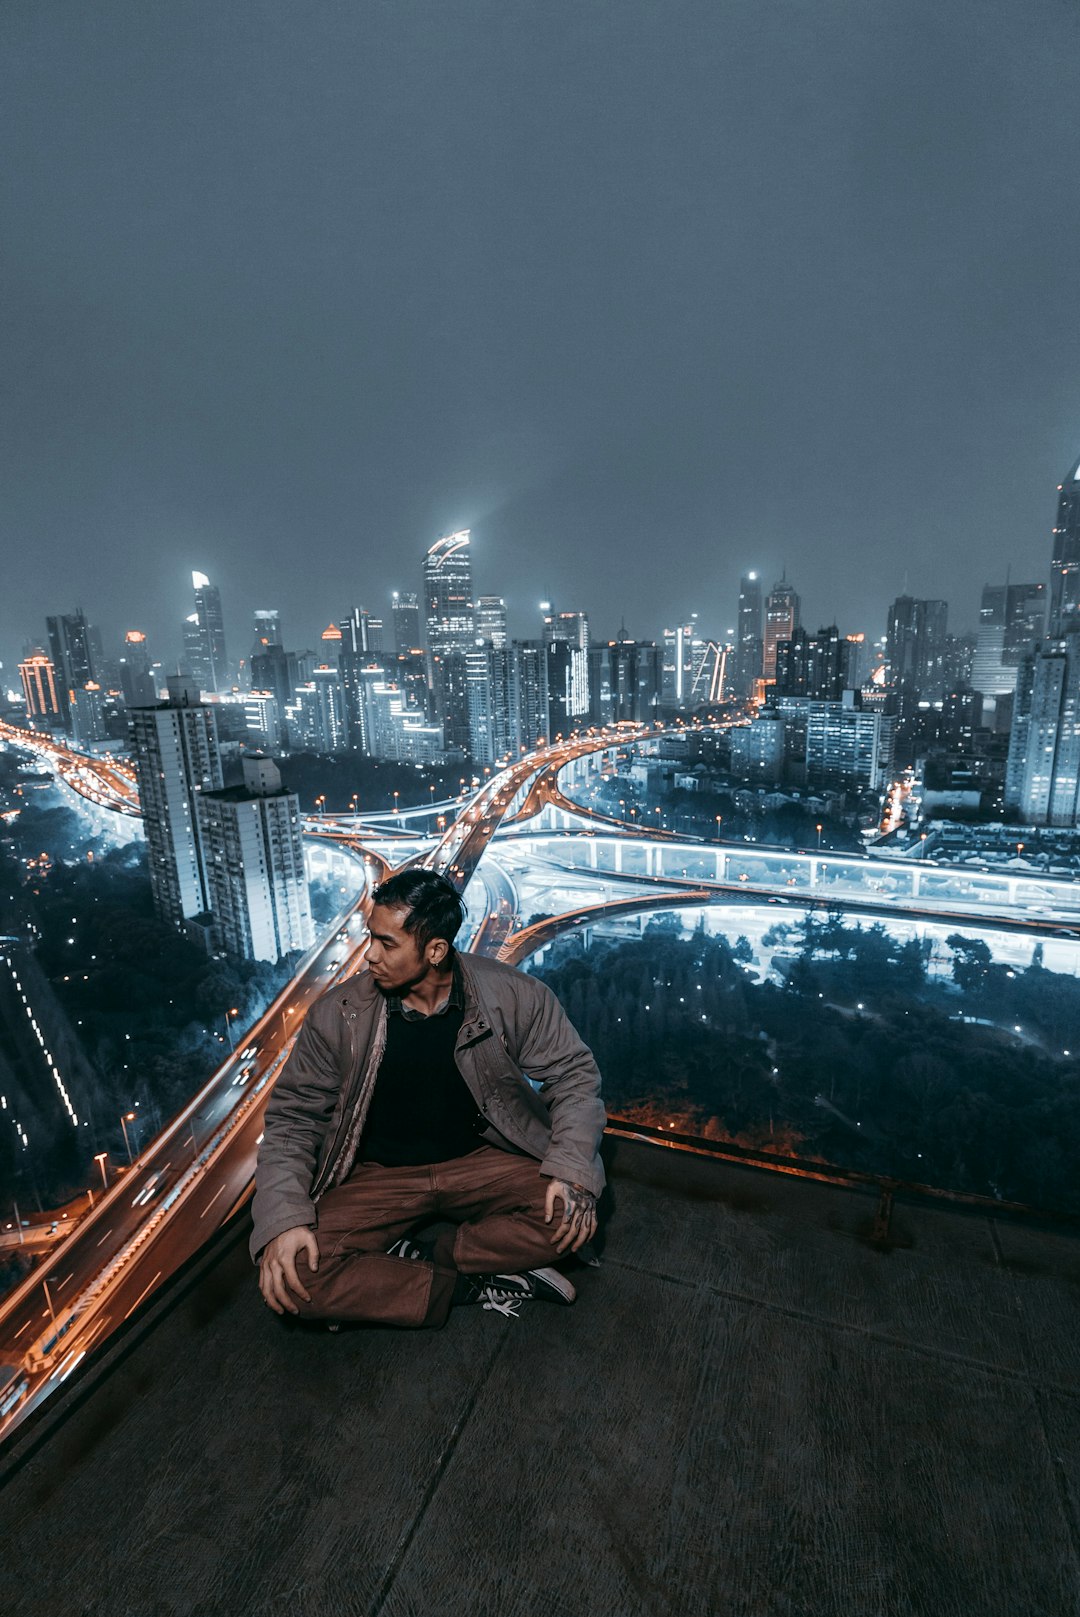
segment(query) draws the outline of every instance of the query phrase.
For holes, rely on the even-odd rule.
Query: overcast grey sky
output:
[[[251,607],[281,607],[289,645],[301,646],[356,603],[384,611],[391,587],[418,588],[420,554],[440,533],[472,527],[477,588],[507,596],[516,632],[534,632],[537,600],[588,610],[597,633],[651,636],[692,609],[715,631],[731,625],[740,571],[789,572],[810,620],[881,633],[886,603],[902,589],[949,599],[954,627],[971,627],[986,578],[1048,575],[1055,484],[1080,450],[1079,8],[1073,0],[566,0],[96,0],[87,5],[5,0],[0,12],[0,317],[3,321],[0,652],[9,684],[24,638],[41,638],[46,614],[79,605],[111,635],[140,626],[161,656],[175,656],[193,566],[221,582],[231,651],[247,652]]]

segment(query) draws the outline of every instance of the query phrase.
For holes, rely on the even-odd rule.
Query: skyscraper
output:
[[[513,669],[515,654],[512,647],[481,641],[466,653],[470,731],[469,752],[476,765],[494,765],[515,747],[515,728],[513,722]]]
[[[549,648],[548,667],[549,702],[553,734],[567,734],[589,711],[589,675],[588,666],[589,630],[587,614],[583,611],[555,612],[549,603],[542,603],[544,644]],[[562,653],[554,653],[549,649],[559,645],[566,646],[566,674],[561,673],[564,658]]]
[[[514,733],[517,750],[533,751],[541,737],[545,740],[553,733],[549,728],[549,696],[547,672],[546,649],[541,640],[513,641],[514,656],[512,667],[512,698]]]
[[[486,643],[497,648],[507,647],[508,641],[506,601],[501,597],[490,595],[481,595],[477,597],[475,613],[475,629],[477,641]]]
[[[1016,684],[1016,671],[1023,657],[1033,652],[1042,632],[1046,607],[1046,588],[1044,584],[1031,583],[1017,585],[985,586],[982,593],[974,663],[971,681],[974,689],[991,699],[1012,693]]]
[[[217,693],[228,688],[229,680],[220,593],[203,572],[193,571],[191,576],[195,599],[195,611],[185,620],[183,639],[185,670],[196,680],[201,690]]]
[[[284,789],[276,764],[257,752],[243,758],[244,784],[200,793],[197,804],[200,833],[205,860],[209,906],[218,940],[229,953],[248,959],[275,962],[287,953],[309,949],[315,939],[305,869],[298,797]]]
[[[255,609],[253,613],[253,640],[251,657],[264,654],[270,647],[282,645],[281,615],[279,609]]]
[[[391,608],[395,649],[398,654],[405,654],[420,648],[422,644],[421,633],[419,597],[415,592],[392,591],[392,610]]]
[[[440,538],[427,552],[423,565],[429,663],[429,679],[435,714],[444,724],[446,746],[469,750],[468,696],[465,655],[475,642],[475,627],[469,529]]]
[[[933,701],[941,698],[944,687],[944,669],[947,620],[947,603],[942,600],[927,600],[902,596],[897,598],[889,609],[887,631],[890,685],[907,696]]]
[[[41,649],[36,649],[18,665],[24,693],[30,728],[59,729],[65,722],[54,665]]]
[[[286,709],[289,743],[293,748],[320,754],[328,754],[347,750],[351,740],[346,708],[346,692],[341,673],[337,667],[321,666],[312,670],[310,681],[299,683]]]
[[[780,639],[775,648],[775,689],[778,696],[804,696],[820,701],[837,701],[852,683],[849,676],[850,647],[846,638],[841,636],[836,625],[818,629],[817,635],[811,636],[803,627],[797,627],[789,638]]]
[[[181,675],[168,680],[169,699],[163,703],[131,709],[131,741],[149,853],[150,877],[155,908],[160,917],[184,931],[186,921],[207,913],[209,902],[196,799],[202,791],[220,789],[223,785],[214,709],[199,702],[199,687]]]
[[[157,701],[158,692],[146,635],[139,630],[128,630],[124,637],[124,650],[120,664],[121,688],[126,704],[130,707],[149,705]]]
[[[1059,499],[1053,535],[1051,588],[1047,632],[1052,640],[1071,632],[1080,622],[1080,460],[1070,470],[1063,484],[1058,487]]]
[[[689,703],[695,668],[695,657],[700,645],[697,614],[692,614],[686,622],[662,631],[661,646],[661,700],[666,707],[681,707]]]
[[[595,724],[605,725],[622,721],[653,722],[660,699],[660,656],[656,643],[621,638],[617,641],[595,644],[589,650],[590,676],[590,718]]]
[[[800,621],[800,602],[797,594],[791,585],[786,582],[786,574],[775,584],[766,601],[763,661],[763,676],[766,681],[774,680],[776,676],[777,643],[781,640],[790,640]]]
[[[1080,823],[1080,638],[1074,633],[1046,640],[1035,653],[1023,659],[1018,672],[1006,773],[1005,806],[1030,823],[1069,827]],[[1067,608],[1059,608],[1059,621],[1080,623],[1069,619]]]
[[[60,715],[65,728],[70,732],[72,725],[70,710],[74,691],[97,679],[97,671],[94,656],[94,635],[81,608],[77,608],[73,613],[48,617],[46,621],[60,707]]]
[[[761,583],[756,572],[751,572],[741,578],[736,636],[734,678],[731,683],[732,695],[745,699],[753,696],[757,680],[761,679],[763,663],[762,605]]]

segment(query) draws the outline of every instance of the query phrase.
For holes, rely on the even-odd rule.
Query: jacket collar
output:
[[[463,1017],[459,1038],[464,1042],[472,1041],[489,1033],[491,1029],[490,1020],[477,986],[476,977],[467,956],[455,951],[455,987],[452,991],[451,1000],[459,982],[462,998]],[[377,1009],[384,997],[367,970],[363,969],[347,979],[337,992],[339,1004],[344,1015],[370,1013],[373,1008]]]

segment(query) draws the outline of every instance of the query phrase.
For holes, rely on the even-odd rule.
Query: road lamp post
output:
[[[719,843],[720,837],[720,828],[722,821],[722,815],[718,814],[715,816],[716,830],[716,839]]]
[[[225,1023],[226,1031],[231,1051],[235,1051],[235,1038],[232,1019],[236,1018],[239,1014],[239,1008],[231,1008],[225,1012]]]
[[[133,1155],[126,1126],[126,1121],[135,1121],[136,1115],[134,1111],[131,1111],[126,1114],[121,1114],[120,1120],[122,1125],[123,1135],[130,1165],[133,1163]]]
[[[817,849],[819,853],[821,849],[821,840],[823,828],[822,823],[817,823],[815,828],[817,835]]]
[[[94,1159],[98,1164],[101,1172],[103,1189],[107,1191],[108,1186],[105,1163],[107,1156],[107,1152],[100,1152],[95,1155]]]

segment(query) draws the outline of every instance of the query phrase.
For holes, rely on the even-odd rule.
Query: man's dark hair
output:
[[[421,952],[434,937],[444,939],[451,948],[466,912],[466,906],[452,883],[444,876],[430,869],[416,868],[394,874],[376,887],[371,895],[373,904],[407,911],[403,924],[404,930],[414,937]]]

